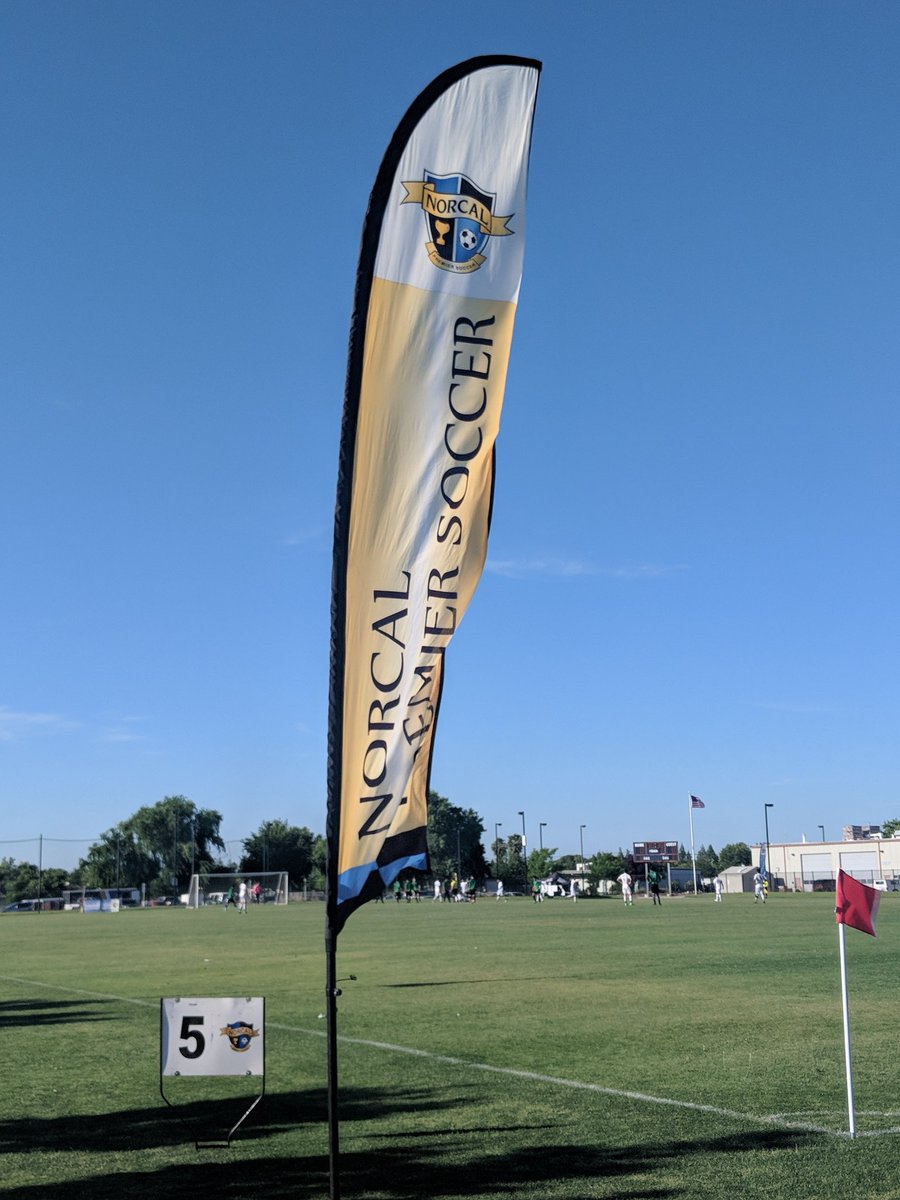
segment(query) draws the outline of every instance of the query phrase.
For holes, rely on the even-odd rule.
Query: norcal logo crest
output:
[[[228,1038],[232,1049],[237,1052],[243,1052],[249,1049],[253,1039],[259,1036],[259,1030],[255,1029],[252,1024],[245,1021],[237,1021],[220,1028],[220,1034]]]
[[[466,176],[460,173],[441,176],[426,171],[423,181],[403,181],[407,194],[400,203],[414,203],[420,206],[424,214],[430,240],[425,244],[429,259],[438,268],[455,273],[469,273],[478,269],[485,261],[485,251],[492,236],[510,236],[514,232],[506,226],[511,217],[494,215],[495,195],[485,192]]]

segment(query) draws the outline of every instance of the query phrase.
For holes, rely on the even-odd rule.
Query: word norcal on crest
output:
[[[258,1036],[260,1031],[254,1028],[252,1024],[242,1021],[238,1021],[225,1026],[220,1029],[220,1034],[227,1037],[233,1050],[240,1052],[244,1052],[250,1047],[252,1039]]]
[[[431,240],[425,244],[429,259],[437,268],[456,273],[468,273],[477,270],[485,260],[485,252],[490,236],[510,236],[514,232],[506,226],[511,217],[494,215],[495,196],[482,190],[466,176],[460,173],[439,176],[426,171],[424,181],[403,181],[407,194],[400,203],[416,203],[422,208]]]

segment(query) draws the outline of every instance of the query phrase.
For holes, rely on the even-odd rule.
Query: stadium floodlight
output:
[[[769,836],[768,815],[768,810],[775,805],[771,802],[765,802],[764,807],[766,846],[766,865],[765,876],[769,877],[771,873],[771,862]]]
[[[526,831],[525,814],[524,810],[518,810],[518,815],[522,817],[522,850],[523,878],[525,893],[527,896],[528,888],[528,875],[527,860],[526,837]]]

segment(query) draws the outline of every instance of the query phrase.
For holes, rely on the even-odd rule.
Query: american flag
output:
[[[691,808],[693,809],[697,808],[701,809],[705,807],[704,802],[699,798],[691,794],[690,798],[691,804]]]

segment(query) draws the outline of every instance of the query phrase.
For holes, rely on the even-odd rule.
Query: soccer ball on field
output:
[[[459,238],[460,243],[464,250],[473,250],[477,243],[477,238],[474,232],[469,229],[465,228],[460,231]]]

